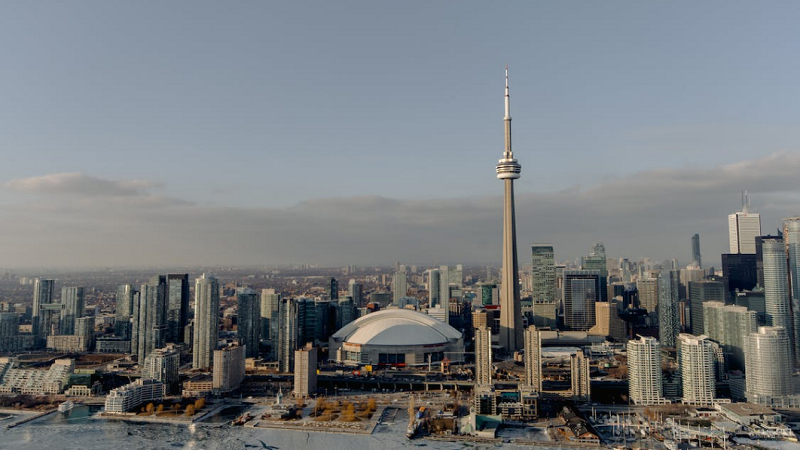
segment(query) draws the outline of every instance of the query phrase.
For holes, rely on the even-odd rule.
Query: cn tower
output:
[[[500,344],[508,354],[521,349],[523,345],[523,331],[520,298],[516,239],[514,193],[513,182],[520,177],[521,166],[513,156],[511,141],[511,127],[510,102],[508,76],[508,66],[506,66],[505,107],[504,123],[505,127],[505,150],[496,167],[497,178],[503,180],[504,184],[503,258],[500,300]]]

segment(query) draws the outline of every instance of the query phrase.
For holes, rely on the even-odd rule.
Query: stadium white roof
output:
[[[394,346],[433,345],[437,344],[456,343],[461,337],[461,333],[447,324],[430,316],[408,309],[386,309],[366,315],[347,325],[334,334],[331,339],[335,341],[345,341],[349,343],[363,345]]]

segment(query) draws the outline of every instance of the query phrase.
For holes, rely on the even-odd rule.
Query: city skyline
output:
[[[301,263],[387,265],[398,260],[437,264],[500,263],[499,188],[484,168],[498,153],[501,111],[496,101],[502,65],[510,63],[517,85],[517,142],[531,174],[516,182],[518,253],[525,256],[531,242],[552,242],[557,260],[575,259],[593,242],[604,241],[611,256],[692,261],[685,241],[699,233],[706,255],[722,254],[726,244],[724,217],[739,209],[739,191],[748,190],[765,234],[779,227],[781,218],[800,215],[795,178],[800,161],[796,83],[797,63],[787,57],[798,32],[788,19],[799,6],[788,2],[767,10],[745,3],[692,4],[693,17],[677,14],[674,5],[627,5],[619,16],[608,5],[530,4],[495,10],[478,3],[461,4],[457,15],[444,5],[425,5],[427,15],[400,6],[347,8],[352,14],[339,14],[327,8],[245,6],[220,11],[221,5],[205,4],[192,10],[171,6],[85,4],[69,6],[13,5],[0,21],[15,66],[0,89],[9,106],[0,118],[5,128],[0,143],[11,157],[0,169],[0,242],[5,249],[0,268]],[[314,183],[295,183],[295,170],[281,170],[289,159]],[[717,22],[739,24],[753,33],[740,34],[737,27],[708,27]],[[206,21],[224,31],[206,37]],[[310,32],[290,33],[298,25]]]

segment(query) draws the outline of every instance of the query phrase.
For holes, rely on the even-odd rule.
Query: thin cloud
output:
[[[323,264],[386,264],[398,261],[421,263],[495,263],[500,260],[502,235],[502,200],[499,188],[497,195],[475,198],[392,199],[379,196],[310,199],[288,208],[249,208],[200,205],[151,193],[152,184],[130,181],[99,180],[123,192],[136,195],[92,196],[73,182],[63,182],[61,186],[72,186],[72,196],[40,187],[49,183],[14,180],[19,192],[40,193],[36,200],[17,203],[0,211],[0,244],[5,250],[0,260],[3,266],[81,265],[93,266],[196,264],[285,264],[305,262]],[[753,160],[707,168],[659,169],[608,180],[595,186],[543,193],[518,192],[516,199],[520,264],[529,262],[529,242],[553,242],[558,260],[570,260],[588,253],[592,242],[603,241],[610,257],[651,257],[654,261],[674,257],[688,263],[691,234],[700,233],[703,259],[711,264],[727,249],[727,214],[739,209],[739,190],[751,190],[753,211],[761,212],[764,232],[771,232],[784,217],[800,214],[800,185],[795,181],[800,170],[800,153],[784,152]],[[63,173],[26,180],[63,179]],[[77,179],[100,179],[72,175]]]
[[[13,191],[47,195],[53,194],[62,195],[75,195],[95,197],[116,196],[146,196],[148,191],[161,185],[153,182],[140,180],[109,180],[95,177],[80,173],[57,173],[40,176],[10,180],[4,185]]]

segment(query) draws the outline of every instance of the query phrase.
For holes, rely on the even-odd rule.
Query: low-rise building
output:
[[[109,413],[123,413],[128,412],[146,402],[159,401],[163,398],[165,388],[164,384],[156,380],[150,379],[140,379],[126,385],[112,390],[106,398],[105,405],[105,411]]]
[[[782,416],[767,406],[750,403],[729,403],[716,405],[719,411],[731,420],[741,425],[748,426],[754,423],[761,423],[774,424],[780,422]]]
[[[84,335],[52,335],[47,336],[46,345],[48,350],[57,352],[78,353],[89,351],[89,338]]]
[[[213,389],[213,379],[211,375],[205,374],[201,374],[193,377],[188,380],[184,381],[183,385],[182,396],[185,397],[205,397],[211,394]]]
[[[131,352],[131,341],[115,336],[110,336],[108,337],[101,337],[96,340],[96,352],[101,353],[121,353],[126,354]]]
[[[0,358],[0,374],[3,378],[0,382],[0,393],[9,394],[25,394],[36,395],[61,394],[68,383],[70,375],[74,370],[74,359],[60,359],[55,361],[48,370],[36,369],[14,369],[14,361],[9,358]]]

